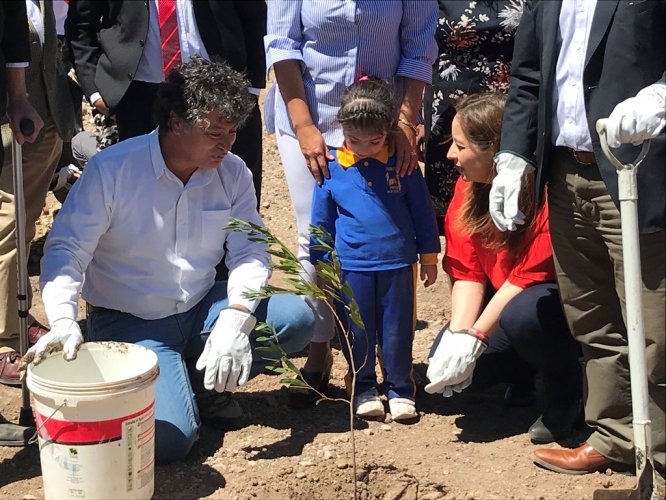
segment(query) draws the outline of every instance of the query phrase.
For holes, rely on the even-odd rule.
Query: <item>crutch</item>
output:
[[[637,206],[638,196],[636,174],[639,166],[647,155],[650,145],[649,141],[644,142],[640,153],[632,163],[622,164],[611,151],[608,145],[606,135],[606,119],[599,119],[595,125],[600,138],[601,147],[606,157],[617,170],[621,220],[622,247],[626,303],[626,322],[628,337],[628,342],[635,455],[638,494],[640,499],[649,499],[652,494],[655,473],[651,445],[650,421],[648,402],[648,385],[642,297],[642,285]]]
[[[19,349],[21,356],[25,356],[29,346],[28,329],[28,289],[29,283],[27,269],[27,261],[25,237],[26,233],[25,222],[25,206],[23,182],[22,153],[22,147],[13,137],[12,144],[12,158],[15,216],[15,229],[17,245],[17,267],[18,285],[17,290],[19,325]],[[19,417],[19,424],[27,427],[35,425],[30,404],[29,393],[25,379],[22,383],[22,404]],[[20,121],[20,132],[28,137],[34,130],[34,123],[29,119],[25,118]]]

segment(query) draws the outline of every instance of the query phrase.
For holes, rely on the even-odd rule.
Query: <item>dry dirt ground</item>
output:
[[[464,393],[449,399],[423,393],[428,350],[436,334],[446,321],[450,309],[447,279],[440,275],[438,282],[427,290],[418,286],[418,322],[414,345],[414,362],[420,390],[417,396],[420,422],[408,426],[389,422],[356,422],[358,472],[356,477],[360,498],[393,500],[438,499],[590,499],[595,489],[634,487],[635,478],[608,472],[582,476],[560,475],[537,468],[530,459],[533,447],[525,432],[539,414],[540,402],[529,408],[504,408],[502,386],[483,393]],[[239,431],[224,433],[208,428],[203,429],[200,441],[185,462],[157,467],[155,477],[155,498],[274,499],[314,499],[353,498],[353,480],[347,407],[341,403],[323,402],[316,408],[299,411],[291,410],[285,406],[285,390],[275,376],[260,375],[239,391],[237,397],[249,416],[249,425]],[[265,139],[262,214],[268,226],[291,247],[295,248],[295,225],[286,184],[274,140],[270,137]],[[44,497],[37,445],[25,449],[0,447],[0,499],[32,499]],[[0,386],[0,413],[9,420],[16,421],[20,404],[20,389]],[[340,351],[336,349],[332,382],[343,394],[345,363]],[[50,196],[37,232],[42,235],[47,231],[58,203]],[[45,322],[34,276],[32,282],[35,298],[32,313]],[[299,366],[306,359],[301,355],[294,360]]]

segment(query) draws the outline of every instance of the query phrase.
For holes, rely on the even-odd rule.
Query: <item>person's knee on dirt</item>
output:
[[[394,109],[395,90],[386,80],[364,77],[347,88],[342,96],[337,118],[342,127],[344,142],[342,147],[331,150],[332,161],[328,165],[330,176],[315,186],[312,205],[312,226],[324,228],[332,238],[342,272],[341,280],[350,288],[364,325],[352,322],[351,296],[339,303],[339,316],[344,322],[343,344],[351,371],[356,373],[354,392],[354,412],[361,417],[378,417],[384,415],[384,406],[380,399],[375,371],[376,351],[379,351],[385,375],[383,387],[394,421],[413,420],[418,417],[415,406],[416,389],[412,375],[412,346],[414,323],[414,295],[417,264],[426,287],[434,283],[437,276],[437,255],[440,245],[434,213],[421,172],[417,169],[413,174],[401,178],[398,172],[400,152],[390,134],[398,119]],[[310,247],[311,264],[322,265],[330,261],[331,255],[323,250],[317,237],[313,235]]]
[[[308,306],[290,297],[275,297],[275,307],[245,297],[245,291],[262,289],[270,275],[270,257],[264,244],[226,228],[231,216],[263,226],[257,210],[251,175],[241,159],[230,153],[236,131],[254,107],[254,98],[247,93],[247,80],[226,65],[195,58],[170,72],[160,86],[156,109],[160,125],[154,132],[110,147],[92,157],[57,217],[45,245],[40,282],[47,317],[52,325],[64,325],[46,336],[24,357],[27,363],[63,345],[70,359],[82,340],[74,330],[78,293],[89,303],[89,339],[135,342],[155,351],[162,369],[155,388],[156,460],[163,462],[183,457],[198,437],[199,415],[226,416],[233,402],[228,395],[254,375],[253,360],[262,356],[253,354],[254,325],[258,320],[273,323],[288,348],[301,349],[309,340],[314,320]],[[215,266],[223,257],[229,269],[229,281],[215,283]],[[194,365],[202,380],[189,380],[188,365]],[[205,390],[210,397],[197,400],[194,395]],[[179,438],[168,444],[175,427]],[[272,318],[273,308],[281,313]]]
[[[488,192],[494,176],[493,157],[498,148],[505,98],[497,94],[475,94],[461,99],[456,106],[457,111],[452,124],[452,143],[448,155],[461,174],[445,222],[447,245],[443,266],[452,281],[452,306],[451,321],[429,359],[427,393],[441,393],[447,397],[470,386],[477,363],[482,379],[492,379],[494,375],[486,373],[491,365],[501,364],[501,352],[519,356],[519,363],[512,366],[494,366],[495,371],[516,372],[519,366],[541,368],[547,381],[547,407],[545,412],[530,429],[530,436],[538,442],[549,442],[570,434],[578,415],[582,386],[576,345],[568,332],[558,297],[547,222],[548,208],[546,204],[537,207],[529,186],[521,197],[522,229],[514,233],[501,233],[496,230],[488,210]],[[556,413],[566,416],[553,423],[551,416]],[[530,374],[517,376],[513,383],[520,384],[520,377],[531,378]],[[487,298],[488,285],[496,291]],[[557,387],[562,381],[572,385],[563,388]],[[529,388],[531,381],[523,380]]]

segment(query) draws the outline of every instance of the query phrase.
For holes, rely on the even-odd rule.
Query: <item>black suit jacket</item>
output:
[[[2,0],[0,3],[0,118],[4,116],[7,110],[6,64],[14,62],[30,62],[29,34],[28,23],[26,12],[25,0]]]
[[[618,103],[635,95],[643,88],[664,78],[665,66],[664,32],[666,0],[597,0],[586,53],[583,80],[587,119],[595,155],[599,169],[610,194],[618,206],[617,172],[601,151],[596,125],[598,119],[608,117]],[[547,179],[552,146],[552,97],[555,90],[555,71],[560,44],[558,27],[561,2],[552,0],[534,0],[526,5],[515,39],[511,84],[507,100],[502,132],[501,149],[512,151],[526,158],[536,157],[538,185],[541,193]],[[648,233],[664,229],[665,209],[665,135],[663,131],[651,144],[650,152],[638,171],[638,201],[639,224],[641,232]],[[614,152],[620,161],[627,163],[635,159],[640,149],[630,145],[623,145]]]
[[[134,77],[141,57],[149,26],[148,0],[70,0],[68,15],[66,22],[66,37],[74,55],[76,71],[86,97],[98,91],[112,111],[121,100]],[[265,87],[265,53],[263,43],[266,26],[266,6],[264,0],[191,0],[197,25],[206,50],[210,57],[220,57],[236,70],[245,71],[252,87],[261,88]]]

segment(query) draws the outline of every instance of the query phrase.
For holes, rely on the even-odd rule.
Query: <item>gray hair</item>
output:
[[[211,61],[195,56],[188,62],[169,71],[164,82],[160,84],[155,107],[155,111],[160,129],[169,130],[172,112],[188,124],[200,124],[206,130],[210,125],[206,117],[212,111],[217,110],[223,119],[241,126],[250,115],[255,104],[255,99],[248,91],[249,83],[243,74],[231,68],[225,62],[218,60]]]

